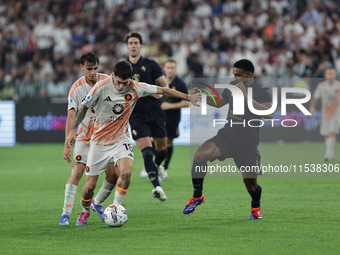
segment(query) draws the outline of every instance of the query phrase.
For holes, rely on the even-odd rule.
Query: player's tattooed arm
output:
[[[88,109],[87,107],[83,105],[79,110],[72,125],[71,130],[73,130],[77,129],[77,128],[80,124],[84,118],[86,114]]]
[[[76,132],[77,128],[84,118],[88,109],[86,106],[82,106],[79,110],[75,117],[75,118],[70,131],[65,140],[65,145],[67,148],[71,148],[71,145],[73,145],[76,139]]]

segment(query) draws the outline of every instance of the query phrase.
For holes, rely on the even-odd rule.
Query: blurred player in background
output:
[[[73,154],[73,163],[71,173],[66,183],[65,192],[63,211],[59,224],[60,225],[69,225],[69,217],[73,209],[74,199],[78,186],[78,184],[83,175],[87,160],[87,156],[89,151],[90,145],[89,147],[90,138],[94,129],[95,113],[95,108],[93,107],[86,115],[84,119],[80,124],[77,136],[77,140],[74,147]],[[69,92],[68,99],[68,110],[65,131],[65,140],[69,133],[77,112],[80,108],[83,100],[96,83],[110,76],[98,73],[99,59],[95,53],[91,52],[85,52],[80,59],[80,69],[84,72],[84,76],[78,79],[72,86]],[[103,182],[102,186],[95,199],[92,206],[98,213],[100,217],[103,213],[103,209],[102,204],[106,198],[110,195],[114,187],[119,174],[119,173],[112,163],[107,170],[107,175]],[[64,159],[70,163],[72,150],[70,147],[67,147],[65,142],[63,153]]]
[[[166,196],[159,182],[159,179],[165,181],[167,180],[167,174],[161,164],[167,154],[166,129],[165,114],[161,107],[161,99],[162,95],[153,95],[140,99],[137,103],[135,108],[129,120],[132,132],[132,136],[142,153],[144,161],[144,168],[141,173],[141,177],[144,178],[148,176],[154,188],[152,191],[152,195],[162,201],[166,201]],[[132,79],[138,82],[144,82],[150,84],[154,84],[158,83],[160,87],[168,88],[167,82],[163,74],[160,66],[153,59],[145,58],[140,54],[143,47],[143,38],[139,32],[132,32],[125,36],[124,41],[127,45],[127,49],[129,55],[127,60],[132,64],[133,71],[132,74]],[[153,148],[151,138],[152,136],[155,146],[155,151]],[[155,154],[155,159],[153,162],[153,154]],[[160,196],[156,194],[163,194]]]
[[[236,125],[230,126],[230,122],[245,123],[252,119],[258,119],[258,116],[250,112],[247,104],[245,104],[245,115],[233,115],[233,96],[230,90],[226,89],[220,95],[222,105],[215,106],[212,98],[207,96],[207,104],[216,107],[221,107],[229,102],[229,111],[227,117],[227,124],[218,131],[217,135],[203,143],[198,149],[195,154],[192,169],[192,180],[194,192],[193,196],[186,205],[183,213],[188,214],[193,212],[197,206],[201,204],[205,201],[205,197],[203,193],[203,183],[206,172],[196,170],[207,168],[207,161],[211,162],[217,159],[222,161],[228,158],[233,158],[238,168],[242,173],[243,181],[252,199],[251,204],[251,212],[250,219],[261,219],[262,215],[260,203],[262,188],[257,182],[257,175],[261,173],[260,162],[261,157],[258,150],[259,138],[259,127],[254,127],[247,125]],[[244,100],[247,101],[247,88],[252,87],[253,91],[253,105],[256,110],[268,110],[271,106],[271,96],[267,88],[263,87],[256,78],[253,77],[254,69],[252,62],[246,59],[241,59],[233,65],[234,82],[230,83],[241,89],[244,96]],[[267,119],[271,119],[273,114],[265,116],[261,116]],[[242,171],[247,167],[255,171]],[[218,101],[217,95],[213,97]],[[195,88],[189,93],[194,93]]]
[[[173,139],[179,137],[179,132],[178,127],[181,117],[181,112],[180,108],[187,107],[189,106],[189,102],[176,98],[170,98],[165,96],[163,98],[163,102],[161,106],[165,113],[166,117],[167,144],[167,156],[165,157],[164,166],[165,171],[167,172],[169,165],[173,152]],[[183,80],[176,76],[177,65],[175,60],[169,58],[164,64],[163,68],[166,80],[169,85],[169,88],[177,90],[183,93],[188,93],[187,87]]]
[[[326,151],[324,157],[325,161],[333,160],[335,157],[334,149],[336,142],[336,136],[339,132],[340,124],[340,82],[336,80],[336,73],[335,69],[331,68],[325,70],[325,75],[326,81],[319,83],[314,93],[310,106],[310,110],[311,114],[315,114],[315,108],[318,100],[321,98],[322,112],[322,120],[320,128],[320,134],[325,137]]]
[[[78,112],[73,123],[65,143],[68,149],[75,139],[77,127],[82,123],[87,111],[94,105],[96,105],[96,120],[94,124],[94,131],[91,137],[90,147],[86,169],[86,179],[85,184],[82,190],[82,200],[83,209],[76,223],[77,226],[85,226],[90,215],[90,208],[93,194],[99,175],[104,172],[112,159],[118,167],[120,175],[117,181],[117,186],[113,203],[116,204],[121,204],[125,196],[130,185],[131,174],[133,165],[133,146],[130,140],[128,129],[128,120],[139,98],[148,96],[156,93],[191,101],[194,104],[200,100],[202,94],[196,94],[191,96],[171,89],[134,81],[130,79],[132,72],[132,65],[127,61],[123,60],[116,63],[113,73],[107,78],[96,84],[83,101],[82,106]],[[164,194],[158,193],[157,195],[160,200],[165,200]]]

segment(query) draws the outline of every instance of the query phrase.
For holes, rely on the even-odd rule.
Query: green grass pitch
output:
[[[70,226],[58,226],[62,209],[65,183],[69,175],[71,167],[62,157],[63,144],[34,145],[30,144],[7,148],[0,148],[0,189],[1,193],[0,228],[0,254],[262,254],[340,254],[340,220],[339,216],[340,178],[261,178],[259,182],[263,188],[262,201],[263,220],[249,221],[250,207],[250,198],[240,178],[210,178],[205,181],[204,188],[206,202],[197,208],[194,214],[188,216],[181,213],[192,193],[190,174],[190,148],[186,146],[176,146],[169,172],[169,181],[162,184],[169,201],[162,203],[151,196],[152,185],[148,180],[139,178],[139,173],[142,167],[142,158],[138,148],[134,148],[135,158],[131,185],[123,204],[127,210],[129,220],[122,228],[111,228],[101,221],[96,213],[92,213],[86,227],[75,227],[77,213],[81,212],[80,200],[84,177],[81,181],[76,196],[74,208],[70,218]],[[273,143],[263,143],[260,147],[263,164],[287,164],[324,163],[322,159],[324,143],[289,143],[281,145]],[[103,205],[106,206],[112,203],[113,193]],[[104,176],[101,176],[97,186],[98,191]],[[340,163],[340,155],[332,164]]]

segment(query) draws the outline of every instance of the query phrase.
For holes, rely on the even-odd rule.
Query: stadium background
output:
[[[59,229],[57,225],[60,216],[65,182],[71,167],[62,159],[67,93],[73,82],[82,75],[78,60],[83,52],[93,50],[100,56],[100,72],[111,73],[114,62],[127,56],[126,46],[122,41],[125,34],[133,30],[141,31],[145,40],[142,55],[154,58],[160,65],[171,56],[178,62],[178,74],[189,86],[194,78],[212,78],[231,79],[231,66],[237,59],[248,58],[255,64],[256,75],[269,87],[282,87],[286,86],[307,88],[313,93],[326,68],[335,67],[339,76],[340,68],[340,7],[337,1],[253,0],[182,0],[142,1],[124,0],[53,0],[0,1],[0,146],[17,146],[0,148],[1,162],[0,174],[1,210],[0,244],[5,254],[75,254],[112,252],[114,247],[122,254],[180,254],[185,253],[207,254],[252,254],[257,251],[266,254],[339,254],[338,239],[339,184],[337,179],[318,178],[306,179],[261,179],[266,191],[263,200],[265,218],[258,224],[249,223],[248,207],[249,199],[240,181],[232,179],[209,179],[205,184],[207,202],[190,218],[183,218],[181,212],[191,193],[189,146],[176,146],[169,182],[164,184],[169,199],[168,204],[159,204],[151,198],[149,184],[138,177],[142,164],[140,153],[137,149],[131,188],[125,201],[130,223],[118,231],[106,227],[92,215],[87,229]],[[278,128],[263,128],[260,135],[263,142],[260,147],[263,163],[276,165],[287,164],[321,163],[324,150],[323,140],[318,131],[321,114],[317,114],[289,131]],[[175,140],[177,144],[188,144],[189,110],[186,109],[181,122],[182,138]],[[71,216],[74,223],[81,208],[77,203]],[[197,118],[197,127],[207,122]],[[290,114],[296,116],[296,109],[289,109]],[[79,201],[82,194],[78,191],[75,201]]]

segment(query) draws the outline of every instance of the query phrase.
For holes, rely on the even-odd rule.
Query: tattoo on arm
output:
[[[84,106],[82,106],[79,111],[76,115],[75,119],[72,125],[71,130],[73,130],[77,128],[84,118],[87,112],[88,108]]]

